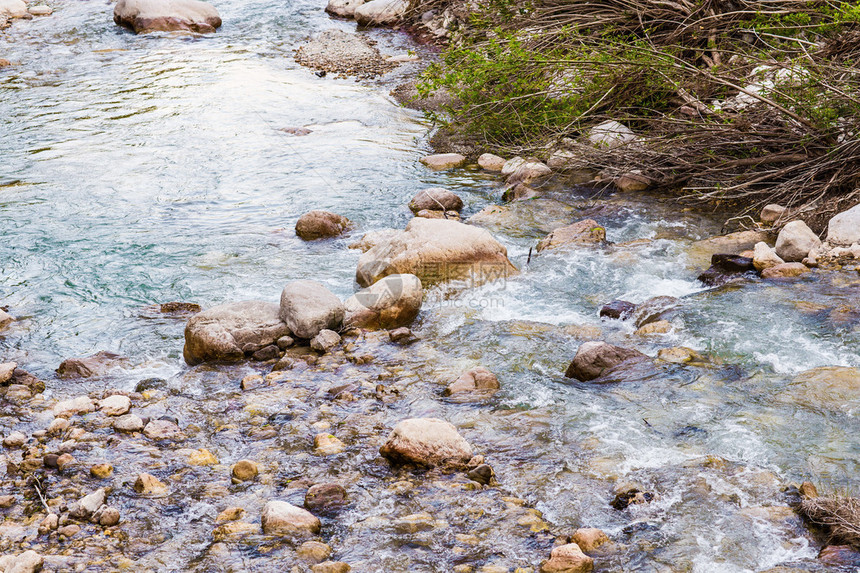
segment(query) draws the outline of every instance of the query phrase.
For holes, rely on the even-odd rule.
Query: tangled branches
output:
[[[830,537],[830,542],[850,545],[860,550],[860,498],[852,497],[822,497],[803,500],[800,506],[800,511],[803,516],[812,523],[825,529]]]

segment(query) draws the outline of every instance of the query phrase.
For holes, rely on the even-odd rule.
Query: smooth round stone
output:
[[[53,11],[52,8],[46,5],[36,5],[28,7],[28,11],[31,15],[38,16],[46,16],[51,15]]]

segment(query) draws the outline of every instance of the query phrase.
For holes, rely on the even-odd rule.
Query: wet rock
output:
[[[422,157],[420,162],[431,169],[440,170],[458,167],[462,166],[466,161],[466,157],[457,153],[446,153]],[[374,0],[376,2],[387,0]]]
[[[350,249],[356,249],[362,252],[366,252],[378,245],[389,242],[392,239],[400,235],[402,231],[395,229],[383,229],[366,233],[364,234],[360,240],[347,246]]]
[[[200,0],[119,0],[114,9],[114,20],[116,24],[127,28],[138,34],[156,31],[190,31],[198,33],[213,33],[222,23],[217,10],[209,4]]]
[[[172,421],[164,419],[157,419],[148,422],[143,429],[144,435],[150,439],[158,441],[161,440],[181,440],[185,437],[178,426]]]
[[[76,462],[75,458],[69,453],[64,453],[59,455],[56,461],[56,465],[59,470],[62,471],[66,468],[72,465]]]
[[[341,453],[345,450],[345,444],[333,435],[324,433],[320,433],[315,436],[314,441],[314,448],[317,453],[324,456],[329,455],[333,455]]]
[[[332,551],[331,547],[324,543],[317,541],[306,541],[299,546],[296,550],[297,555],[302,559],[313,562],[321,562],[327,560],[331,555]]]
[[[309,280],[300,280],[289,283],[282,292],[280,306],[280,317],[298,338],[312,339],[324,329],[338,331],[343,323],[344,311],[341,301],[322,284],[318,282]]]
[[[829,220],[828,227],[827,241],[830,245],[837,246],[850,246],[856,243],[860,243],[860,204],[846,211],[840,213]]]
[[[282,350],[285,350],[290,347],[294,345],[295,341],[292,337],[288,336],[281,336],[277,341],[277,347]]]
[[[417,339],[411,330],[405,327],[401,327],[389,331],[389,338],[391,342],[401,344],[409,344]]]
[[[204,466],[215,465],[219,463],[217,458],[208,449],[202,448],[200,449],[191,451],[188,457],[188,461],[189,465],[198,466]]]
[[[131,401],[127,396],[121,395],[112,395],[98,402],[98,406],[99,410],[106,415],[111,416],[120,416],[127,413],[131,407]]]
[[[213,531],[213,539],[217,541],[234,541],[244,536],[248,535],[259,534],[260,530],[259,526],[255,524],[239,521],[232,521],[216,527]]]
[[[393,463],[411,463],[428,466],[465,464],[472,458],[472,448],[452,424],[442,420],[433,418],[414,418],[403,420],[397,424],[380,450],[381,455]]]
[[[308,241],[339,236],[351,227],[351,222],[347,218],[337,214],[326,211],[319,210],[315,210],[304,214],[298,220],[295,227],[296,234],[304,240]]]
[[[49,513],[42,521],[39,526],[39,534],[42,535],[48,534],[48,533],[57,529],[59,525],[59,516],[53,513]],[[0,570],[3,570],[1,565]]]
[[[113,466],[108,463],[103,463],[91,466],[90,471],[91,476],[98,479],[105,479],[109,477],[113,474]]]
[[[207,361],[236,361],[244,359],[246,346],[258,348],[272,344],[279,338],[290,333],[290,329],[279,317],[280,308],[277,304],[260,301],[244,301],[223,304],[197,314],[189,319],[185,329],[185,337],[184,358],[189,365],[195,365]]]
[[[120,416],[113,420],[112,426],[115,430],[123,432],[138,432],[144,430],[144,425],[142,419],[138,416],[134,414],[125,414],[127,415]]]
[[[415,213],[415,217],[434,219],[444,219],[456,221],[460,221],[460,216],[458,212],[454,211],[436,211],[424,209]]]
[[[334,349],[341,342],[341,338],[339,334],[331,330],[323,329],[311,340],[310,347],[314,350],[321,353],[327,353]]]
[[[252,358],[254,361],[263,362],[278,359],[282,353],[276,344],[270,344],[256,351],[252,354]]]
[[[546,178],[552,175],[552,171],[547,165],[535,158],[528,158],[518,165],[508,177],[506,182],[510,185],[517,183],[529,184]]]
[[[250,481],[256,478],[259,472],[257,464],[250,460],[244,459],[234,464],[231,469],[231,474],[234,479],[240,481]]]
[[[81,528],[78,524],[71,524],[60,527],[57,531],[58,535],[68,538],[70,538],[80,532]]]
[[[307,509],[316,512],[324,512],[338,509],[347,504],[347,492],[341,485],[334,483],[327,483],[325,484],[317,484],[310,487],[305,495],[304,505]]]
[[[565,373],[566,377],[584,381],[589,381],[598,378],[609,370],[629,361],[636,362],[650,360],[647,356],[636,350],[619,347],[600,341],[584,342],[579,348],[573,360]]]
[[[443,188],[430,188],[421,191],[415,195],[408,205],[413,214],[423,210],[438,211],[453,211],[458,212],[462,210],[463,206],[463,202],[461,198],[455,194]]]
[[[0,385],[5,384],[11,380],[13,376],[14,372],[17,367],[17,363],[13,362],[0,364]]]
[[[556,229],[538,243],[537,248],[538,252],[548,249],[571,246],[583,246],[598,245],[606,242],[606,233],[604,228],[591,219],[586,219],[570,225]]]
[[[703,240],[694,242],[691,246],[689,253],[693,264],[703,266],[709,261],[714,254],[725,254],[738,255],[743,252],[754,248],[756,243],[773,241],[770,233],[761,231],[742,231],[726,235],[713,237]]]
[[[779,257],[773,249],[763,242],[759,242],[754,246],[753,265],[756,270],[760,272],[764,270],[784,263],[785,261]]]
[[[680,301],[678,298],[669,296],[659,296],[650,298],[636,306],[633,315],[634,322],[637,328],[641,328],[649,324],[663,320],[670,319],[680,306]]]
[[[806,273],[810,273],[810,269],[801,263],[793,262],[795,263],[785,263],[773,266],[762,271],[761,276],[765,279],[794,278]]]
[[[79,519],[87,519],[99,509],[106,502],[106,489],[100,488],[70,506],[69,513],[72,517]]]
[[[325,10],[327,13],[346,18],[353,18],[356,9],[365,3],[365,0],[329,0],[326,6]]]
[[[502,200],[506,202],[524,201],[525,200],[532,199],[539,196],[539,193],[533,188],[523,183],[517,183],[512,186],[507,188],[502,195]]]
[[[623,485],[616,490],[616,495],[610,504],[614,509],[619,510],[627,509],[630,505],[650,503],[654,497],[652,493],[642,491],[638,488],[633,486],[625,486]]]
[[[62,401],[53,406],[53,411],[54,417],[70,417],[77,414],[84,414],[95,411],[96,407],[94,401],[87,396],[80,396],[73,399]]]
[[[121,515],[118,509],[103,504],[91,517],[91,521],[105,527],[111,527],[116,525],[119,523]]]
[[[809,370],[796,375],[789,386],[784,390],[780,397],[783,401],[793,401],[808,407],[818,409],[838,409],[850,404],[860,401],[860,369],[847,367],[822,367]]]
[[[801,485],[798,490],[801,497],[805,499],[810,499],[817,498],[818,494],[817,489],[813,483],[809,481],[804,481]]]
[[[818,557],[819,561],[828,565],[844,567],[860,567],[860,552],[848,545],[827,545],[819,552]]]
[[[786,262],[801,262],[812,250],[821,246],[821,242],[817,235],[802,221],[796,220],[785,225],[779,233],[776,244],[776,254]]]
[[[500,156],[489,153],[485,153],[478,157],[478,165],[483,169],[494,172],[500,172],[506,163],[506,160]]]
[[[21,0],[0,0],[0,18],[4,17],[9,18],[23,18],[27,17],[27,4]]]
[[[13,506],[16,502],[15,496],[11,495],[0,496],[0,509],[7,509]]]
[[[4,447],[9,448],[17,448],[23,446],[27,439],[27,436],[23,433],[19,431],[14,431],[9,434],[3,439],[3,443]]]
[[[588,135],[588,142],[595,146],[613,149],[634,142],[637,138],[631,129],[624,125],[616,121],[608,120],[592,128]]]
[[[448,396],[455,394],[479,391],[491,391],[499,389],[500,385],[497,377],[489,370],[483,367],[477,367],[464,372],[458,379],[448,385],[443,394]]]
[[[495,474],[491,466],[487,464],[481,464],[466,473],[468,478],[483,485],[489,485],[494,478]]]
[[[221,523],[238,520],[244,517],[245,513],[246,513],[244,509],[240,507],[230,507],[220,512],[216,518],[216,523]]]
[[[274,535],[315,534],[320,531],[321,523],[319,519],[309,512],[284,501],[273,500],[266,503],[262,513],[262,526],[264,533]]]
[[[326,561],[312,566],[311,569],[313,573],[347,573],[352,569],[348,564],[343,562]]]
[[[44,558],[33,550],[29,550],[16,555],[8,554],[0,557],[0,571],[7,573],[35,573],[43,569]]]
[[[616,179],[615,178],[614,184],[618,189],[624,192],[639,192],[648,189],[652,184],[651,179],[642,174],[641,170],[634,170],[623,174]]]
[[[409,2],[406,0],[372,0],[356,8],[354,13],[354,17],[358,24],[363,26],[380,25],[390,25],[398,23],[406,13],[409,7]]]
[[[760,214],[760,221],[764,224],[769,225],[773,225],[782,217],[786,214],[787,210],[786,208],[776,204],[767,204],[762,210]]]
[[[634,334],[638,336],[646,336],[669,333],[673,327],[671,322],[664,320],[661,320],[649,323],[637,329]]]
[[[692,349],[685,347],[673,347],[661,349],[658,353],[658,359],[668,363],[681,364],[692,362],[700,362],[704,361],[704,357]]]
[[[189,317],[197,313],[201,312],[202,308],[199,304],[187,302],[173,301],[157,305],[158,311],[161,314],[165,314],[176,318],[185,317]]]
[[[550,559],[543,563],[540,569],[541,573],[590,573],[593,569],[593,559],[585,555],[576,543],[565,544],[552,549]]]
[[[50,453],[43,456],[42,461],[44,466],[50,468],[58,468],[59,455],[57,454]]]
[[[725,254],[713,254],[711,261],[711,267],[698,276],[698,280],[707,286],[718,286],[726,283],[745,273],[754,271],[753,259],[737,255]]]
[[[135,482],[133,488],[139,494],[153,496],[160,496],[166,494],[168,489],[167,485],[151,474],[145,473],[140,473]]]
[[[418,316],[423,298],[423,290],[421,281],[417,276],[410,274],[393,274],[380,279],[368,288],[363,289],[345,301],[344,305],[345,309],[344,328],[395,329],[409,324]]]
[[[59,366],[56,371],[60,378],[87,378],[101,376],[105,374],[118,365],[122,358],[120,355],[111,352],[101,351],[85,358],[72,358],[64,360]]]
[[[577,544],[583,552],[593,552],[601,546],[611,541],[606,533],[599,529],[595,528],[581,528],[576,530],[571,537],[571,541]]]
[[[633,313],[636,307],[635,304],[627,301],[619,300],[615,300],[601,307],[599,314],[600,317],[604,317],[612,319],[618,319],[623,320],[629,318]]]
[[[453,221],[413,218],[404,231],[373,247],[360,257],[355,277],[359,284],[366,287],[386,276],[394,274],[413,274],[419,277],[424,285],[451,280],[470,280],[474,284],[505,278],[518,272],[507,258],[507,250],[485,230]]]

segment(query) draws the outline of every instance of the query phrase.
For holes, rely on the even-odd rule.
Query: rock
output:
[[[310,345],[312,349],[322,353],[328,353],[341,342],[341,338],[338,333],[327,329],[323,329],[311,340]]]
[[[9,448],[17,448],[23,446],[27,439],[27,436],[23,433],[19,431],[13,431],[3,439],[3,443],[4,447]]]
[[[142,419],[138,416],[134,414],[127,414],[114,419],[112,425],[115,430],[123,432],[137,432],[142,431],[144,427]]]
[[[776,244],[776,254],[786,262],[801,262],[812,250],[821,246],[821,241],[809,227],[802,221],[798,220],[788,223],[783,227],[778,236]]]
[[[272,535],[315,534],[320,531],[321,523],[319,519],[309,512],[284,501],[273,500],[266,503],[262,513],[262,527],[264,533]]]
[[[209,4],[200,0],[118,0],[114,10],[114,22],[133,31],[138,34],[156,31],[190,31],[198,33],[214,33],[222,22],[217,10]]]
[[[415,217],[419,217],[431,219],[444,219],[456,221],[460,221],[460,216],[458,212],[454,211],[437,211],[424,209],[415,213]]]
[[[316,452],[324,456],[342,453],[346,447],[344,443],[333,435],[324,433],[320,433],[315,436],[314,441],[314,447]]]
[[[760,220],[763,224],[770,225],[774,224],[787,212],[786,208],[776,204],[769,204],[763,208],[760,214]]]
[[[340,300],[321,283],[310,280],[299,280],[287,284],[282,292],[280,301],[280,317],[298,338],[311,339],[325,329],[337,331],[341,328],[344,316],[344,310]]]
[[[413,274],[393,274],[385,277],[347,299],[344,304],[345,311],[344,328],[387,329],[394,329],[410,324],[417,316],[420,310],[423,298],[423,291],[421,280]]]
[[[246,513],[244,509],[240,507],[230,507],[220,512],[216,518],[216,523],[221,523],[238,520],[244,517],[245,513]]]
[[[101,351],[85,358],[72,358],[64,360],[59,366],[56,371],[61,378],[88,378],[104,375],[117,365],[121,358],[120,355],[105,351]]]
[[[7,509],[13,506],[16,502],[15,496],[11,495],[0,496],[0,509]]]
[[[256,349],[272,344],[281,337],[290,334],[290,328],[279,318],[280,308],[277,304],[259,301],[244,301],[223,304],[194,315],[188,320],[185,330],[184,358],[189,365],[195,365],[207,361],[224,361],[228,362],[242,360],[245,356],[244,348],[249,347]]]
[[[548,249],[552,249],[571,246],[583,246],[598,245],[606,242],[606,233],[604,228],[597,224],[597,222],[591,219],[586,219],[567,226],[556,229],[538,243],[537,248],[538,252]]]
[[[364,4],[366,0],[329,0],[326,6],[325,10],[327,13],[342,17],[349,18],[354,17],[355,10]]]
[[[658,359],[667,362],[677,364],[682,364],[690,362],[703,362],[704,358],[698,352],[686,347],[672,347],[661,349],[658,353]]]
[[[649,323],[637,329],[634,334],[638,336],[646,336],[658,334],[664,334],[669,333],[672,329],[672,323],[665,320],[660,320],[655,322]]]
[[[693,264],[703,266],[711,259],[714,254],[725,254],[738,255],[744,251],[752,249],[756,243],[772,241],[770,233],[759,231],[743,231],[714,237],[692,243],[689,254]]]
[[[412,463],[429,466],[444,465],[456,465],[468,463],[472,456],[472,448],[452,424],[442,420],[433,418],[414,418],[403,420],[397,424],[380,450],[381,455],[394,463]]]
[[[56,464],[57,468],[61,471],[70,466],[76,462],[75,458],[69,453],[64,453],[57,457]]]
[[[98,479],[105,479],[109,477],[113,474],[113,466],[108,463],[103,463],[91,466],[90,471],[91,476]]]
[[[390,25],[398,23],[406,13],[409,7],[409,2],[406,0],[372,0],[355,9],[354,17],[358,24],[362,26],[379,25]]]
[[[278,339],[276,343],[278,348],[282,350],[285,350],[290,347],[294,345],[295,341],[292,337],[288,336],[283,336]]]
[[[55,530],[58,528],[59,520],[59,516],[53,513],[49,513],[42,521],[39,526],[39,534],[43,535]],[[4,571],[3,567],[0,564],[0,571]]]
[[[187,302],[175,301],[155,305],[155,308],[160,315],[168,315],[173,318],[187,318],[197,313],[201,312],[202,309],[199,304]]]
[[[785,261],[779,257],[773,249],[763,242],[759,242],[754,246],[753,265],[756,270],[760,272],[768,268],[778,265],[783,264]]]
[[[792,263],[785,263],[770,267],[761,272],[761,276],[765,279],[788,278],[793,278],[810,272],[810,269],[801,263],[794,262]]]
[[[828,227],[827,241],[830,245],[837,246],[850,246],[856,243],[860,243],[860,203],[852,208],[838,214],[829,220]]]
[[[340,235],[351,227],[351,222],[347,218],[337,214],[326,211],[319,210],[315,210],[304,214],[298,220],[295,227],[296,234],[302,239],[307,241],[325,238],[335,237]]]
[[[500,156],[489,153],[485,153],[478,157],[478,165],[483,169],[494,172],[500,172],[506,163],[506,160]]]
[[[525,200],[532,199],[539,196],[539,193],[531,187],[523,183],[519,183],[507,188],[502,195],[502,200],[506,202],[524,201]]]
[[[193,450],[189,455],[188,460],[189,465],[198,466],[204,466],[215,465],[219,463],[218,459],[207,449],[202,448],[197,450]]]
[[[436,170],[440,170],[459,167],[463,165],[466,161],[466,157],[457,153],[445,153],[443,154],[439,154],[427,156],[421,158],[421,163],[430,168]],[[383,2],[388,2],[392,0],[374,0],[370,3]],[[401,0],[394,0],[399,2]]]
[[[492,481],[495,475],[491,466],[487,464],[481,464],[466,473],[468,478],[484,485],[489,485]]]
[[[846,545],[827,545],[818,553],[818,560],[827,565],[849,568],[860,567],[860,551],[855,550],[852,546]]]
[[[601,307],[599,314],[600,317],[623,320],[630,317],[633,313],[636,307],[634,303],[622,300],[615,300]]]
[[[799,492],[802,498],[807,499],[813,499],[818,497],[817,489],[813,483],[809,481],[804,481],[798,489]]]
[[[527,184],[544,179],[552,175],[552,171],[547,165],[535,158],[528,158],[518,165],[514,171],[507,177],[507,184],[522,183]]]
[[[455,194],[443,188],[430,188],[421,191],[415,195],[408,205],[413,214],[423,210],[438,211],[454,211],[459,212],[463,207],[463,202],[461,198]]]
[[[29,550],[16,555],[8,554],[0,557],[0,570],[4,573],[35,573],[42,570],[44,558],[33,550]]]
[[[155,496],[159,496],[167,493],[167,485],[162,482],[152,475],[147,473],[140,473],[137,478],[134,484],[134,489],[138,494]]]
[[[392,239],[400,235],[402,231],[395,229],[383,229],[366,233],[364,234],[360,240],[349,245],[348,248],[360,250],[362,252],[366,252],[372,248],[380,244],[386,243]]]
[[[639,361],[650,360],[647,356],[636,350],[619,347],[600,341],[584,342],[579,348],[573,360],[565,373],[566,377],[584,381],[588,381],[598,378],[607,371],[627,361]]]
[[[409,328],[401,327],[389,331],[389,338],[391,342],[402,344],[408,344],[415,341],[417,339]]]
[[[612,149],[636,141],[636,136],[628,127],[616,121],[608,120],[594,127],[589,131],[588,140],[594,146]]]
[[[341,485],[334,483],[312,485],[308,490],[305,497],[304,504],[308,510],[317,511],[327,511],[342,508],[347,502],[347,492]]]
[[[664,320],[670,319],[674,313],[680,306],[680,301],[678,298],[669,296],[653,297],[637,305],[633,313],[633,319],[637,328],[641,328],[648,324]]]
[[[110,527],[118,524],[121,516],[119,510],[115,508],[103,505],[91,516],[91,521],[105,527]]]
[[[623,174],[616,179],[615,178],[614,184],[618,189],[624,192],[639,192],[648,189],[652,184],[651,179],[642,174],[640,170],[634,170]]]
[[[500,385],[498,379],[495,374],[483,367],[477,367],[464,372],[458,379],[448,385],[444,392],[447,397],[454,394],[478,391],[493,391],[499,389]]]
[[[520,167],[526,163],[526,160],[521,157],[517,156],[506,161],[502,167],[501,171],[501,175],[506,178],[510,176]]]
[[[13,18],[26,18],[28,14],[27,9],[27,4],[21,0],[0,0],[0,17]],[[2,317],[0,317],[0,326],[2,326]]]
[[[365,252],[359,259],[356,277],[358,283],[365,287],[388,275],[406,273],[416,275],[424,285],[451,280],[471,280],[473,285],[495,280],[503,279],[518,272],[507,258],[507,250],[485,230],[453,221],[415,218],[410,221],[405,230]]]
[[[36,16],[46,16],[51,15],[53,11],[52,8],[46,5],[35,5],[28,7],[28,11],[31,15]]]
[[[53,411],[54,417],[70,417],[76,414],[84,414],[95,411],[96,407],[94,401],[87,396],[80,396],[73,399],[62,401],[53,406]]]
[[[281,355],[281,351],[276,344],[270,344],[254,352],[251,356],[252,360],[262,362],[278,359]]]
[[[62,536],[66,538],[70,538],[80,532],[81,528],[78,524],[70,524],[59,528],[57,531],[58,535]]]
[[[313,573],[347,573],[352,569],[348,564],[343,562],[326,561],[312,566],[311,569]]]
[[[602,530],[595,528],[581,528],[576,530],[571,537],[571,541],[577,544],[583,552],[592,552],[602,545],[610,542],[609,537]]]
[[[13,362],[0,364],[0,385],[5,384],[10,380],[11,380],[17,367],[17,363]]]
[[[327,560],[330,556],[332,552],[331,547],[324,543],[317,541],[306,541],[299,546],[296,550],[297,555],[304,560],[315,562],[321,562]]]
[[[708,286],[719,286],[737,278],[747,272],[754,271],[753,259],[737,255],[725,254],[713,254],[711,261],[711,267],[697,277],[699,281]]]
[[[377,48],[366,38],[357,34],[335,29],[330,29],[319,34],[296,50],[295,59],[299,64],[318,70],[340,74],[357,75],[363,77],[373,77],[392,69],[397,64],[386,62]]]
[[[621,484],[616,489],[616,494],[613,500],[610,504],[613,508],[620,511],[625,509],[631,505],[650,503],[653,499],[653,494],[641,491],[638,487],[627,484]]]
[[[791,383],[780,396],[781,400],[792,401],[813,409],[840,409],[860,401],[860,369],[847,367],[821,367],[803,372],[795,376]]]
[[[79,519],[87,519],[99,509],[106,501],[106,489],[100,488],[70,506],[69,513],[72,517]]]
[[[161,440],[180,440],[185,438],[178,426],[170,420],[158,419],[149,421],[143,429],[144,435],[150,439],[158,441]]]
[[[550,559],[543,563],[540,569],[541,573],[590,573],[593,569],[593,559],[585,555],[576,543],[569,543],[569,544],[558,546],[552,549]]]
[[[239,481],[249,481],[255,479],[259,472],[257,464],[250,460],[244,459],[234,464],[231,469],[231,474],[233,478]]]
[[[101,412],[109,416],[119,416],[127,413],[131,407],[131,401],[127,396],[121,395],[112,395],[98,402],[98,407]]]

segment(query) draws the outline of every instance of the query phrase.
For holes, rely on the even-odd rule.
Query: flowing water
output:
[[[113,388],[128,392],[151,380],[134,405],[142,415],[175,417],[189,438],[179,447],[116,437],[100,413],[79,422],[94,438],[74,452],[80,471],[46,478],[67,503],[101,485],[88,475],[89,464],[107,460],[115,467],[110,497],[124,519],[113,532],[94,527],[65,542],[36,536],[38,498],[21,499],[0,524],[0,552],[32,547],[47,556],[47,570],[251,571],[307,570],[292,545],[254,533],[234,539],[213,537],[215,515],[227,506],[243,506],[252,524],[266,499],[286,499],[300,505],[308,483],[337,480],[349,490],[350,506],[323,521],[322,537],[354,571],[450,571],[459,566],[536,567],[550,552],[554,535],[585,526],[602,528],[616,544],[596,559],[596,571],[762,571],[781,565],[797,570],[828,570],[815,559],[819,545],[787,510],[784,486],[809,479],[825,490],[855,491],[860,463],[860,401],[854,392],[839,398],[796,382],[797,373],[821,366],[860,366],[856,272],[818,272],[792,283],[745,282],[710,291],[694,280],[702,264],[690,254],[692,241],[719,233],[723,218],[682,211],[657,197],[601,195],[556,181],[540,199],[513,206],[515,222],[490,227],[523,273],[506,281],[450,294],[431,288],[414,330],[421,342],[402,348],[370,336],[353,344],[374,361],[351,365],[340,352],[268,389],[242,393],[238,380],[269,365],[187,368],[182,359],[183,321],[146,314],[146,305],[178,300],[210,305],[245,299],[277,300],[284,283],[305,277],[321,281],[343,299],[352,294],[358,251],[345,248],[365,231],[406,225],[410,197],[427,186],[443,186],[463,196],[465,217],[501,200],[499,180],[474,169],[431,173],[417,161],[428,152],[426,121],[387,95],[409,65],[376,82],[318,77],[292,61],[293,49],[312,33],[331,27],[352,30],[355,24],[328,19],[320,2],[214,1],[226,25],[213,36],[133,35],[112,24],[112,4],[84,0],[57,0],[53,16],[16,23],[0,35],[0,56],[17,64],[0,70],[0,300],[18,320],[0,336],[0,362],[15,361],[47,383],[28,415],[7,406],[0,417],[2,433],[45,429],[53,400]],[[398,419],[430,415],[450,420],[495,469],[500,487],[479,490],[461,475],[402,473],[388,467],[376,451]],[[613,384],[575,383],[562,375],[580,342],[594,337],[655,354],[663,347],[688,346],[707,358],[693,365],[663,364]],[[643,338],[628,323],[599,320],[599,306],[618,297],[638,303],[660,294],[683,298],[670,335]],[[529,259],[529,249],[554,226],[594,216],[617,246],[540,254]],[[359,229],[344,239],[305,243],[292,232],[297,216],[311,209],[328,209],[349,217]],[[469,403],[441,398],[442,385],[477,364],[497,372],[503,388],[491,399]],[[64,382],[53,373],[61,360],[102,350],[114,351],[128,359],[106,379]],[[653,502],[620,511],[609,506],[614,486],[628,482],[655,494]],[[139,471],[150,471],[169,483],[170,495],[155,499],[138,497],[129,486]],[[347,453],[323,458],[312,454],[312,438],[322,427],[347,443]],[[368,31],[387,55],[423,49],[396,31]],[[231,484],[228,465],[244,457],[261,463],[261,478],[253,484]],[[189,466],[184,448],[209,448],[221,461],[217,466]],[[331,400],[328,388],[353,383],[353,400]],[[373,389],[380,382],[400,392],[386,400]],[[312,134],[293,138],[280,129],[306,126]],[[417,526],[402,518],[425,513]],[[9,480],[1,493],[17,493]]]

